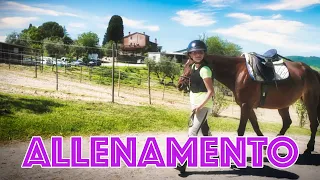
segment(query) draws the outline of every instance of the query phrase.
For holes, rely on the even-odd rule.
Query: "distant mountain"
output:
[[[312,56],[308,57],[298,56],[287,56],[285,57],[294,61],[298,61],[306,63],[307,65],[315,67],[320,68],[320,57]]]

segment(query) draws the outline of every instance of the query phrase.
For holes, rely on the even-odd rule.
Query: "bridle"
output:
[[[182,75],[182,76],[179,77],[182,78],[182,81],[185,82],[184,80],[186,79],[188,82],[188,84],[182,83],[186,85],[185,90],[183,91],[188,92],[190,90],[191,80],[190,82],[190,77]]]

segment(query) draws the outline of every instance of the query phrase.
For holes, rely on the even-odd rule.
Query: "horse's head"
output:
[[[188,60],[184,66],[183,73],[180,77],[178,83],[178,85],[177,86],[179,91],[189,92],[190,88],[190,83],[191,67],[192,61],[190,60]]]

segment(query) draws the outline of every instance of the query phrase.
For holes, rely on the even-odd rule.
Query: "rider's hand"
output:
[[[201,106],[199,106],[195,108],[192,110],[196,112],[194,113],[198,113],[203,107]]]
[[[194,63],[194,61],[190,58],[189,58],[186,63],[186,64],[190,65]]]

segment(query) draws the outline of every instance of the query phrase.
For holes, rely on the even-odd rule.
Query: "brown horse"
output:
[[[289,106],[291,105],[301,98],[306,106],[310,122],[311,136],[304,154],[309,154],[314,150],[315,138],[320,119],[320,74],[304,63],[298,62],[285,61],[284,63],[288,69],[289,73],[289,77],[284,80],[269,84],[266,98],[262,106],[260,105],[261,91],[261,87],[262,83],[254,80],[251,78],[247,68],[245,57],[233,57],[214,55],[206,55],[205,58],[215,75],[215,79],[222,83],[232,91],[234,95],[236,103],[240,106],[241,110],[240,122],[237,130],[238,136],[244,136],[246,126],[248,119],[249,119],[255,132],[258,136],[263,136],[258,124],[256,115],[253,109],[258,108],[277,109],[281,117],[282,117],[283,125],[278,135],[284,135],[292,123],[289,113]],[[189,76],[191,71],[190,67],[191,61],[188,61],[184,67],[183,75],[179,78],[178,87],[179,91],[185,90],[188,86],[190,82]]]

